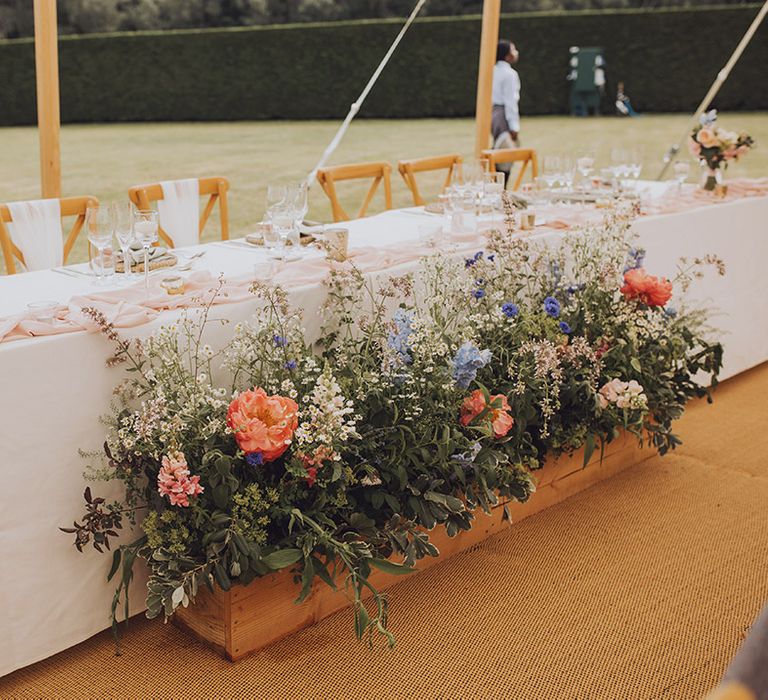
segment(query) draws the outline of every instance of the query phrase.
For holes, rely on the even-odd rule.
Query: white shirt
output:
[[[520,119],[518,106],[520,94],[520,80],[517,72],[507,61],[501,60],[496,63],[493,70],[492,97],[492,105],[504,105],[507,123],[512,131],[519,132],[520,128]]]

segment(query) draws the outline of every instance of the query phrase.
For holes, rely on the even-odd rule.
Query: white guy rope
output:
[[[427,0],[418,0],[416,5],[374,73],[358,98],[351,106],[345,119],[313,170],[309,174],[306,181],[308,188],[314,182],[318,170],[323,167],[340,143],[352,121],[358,113],[364,101],[371,90],[404,36]]]
[[[688,136],[690,131],[698,122],[699,116],[709,105],[729,75],[733,67],[738,60],[764,18],[768,12],[768,0],[767,0],[744,35],[723,69],[718,73],[717,77],[691,119],[682,140],[673,145],[664,157],[664,165],[657,179],[662,181],[669,166],[674,162],[682,144]]]

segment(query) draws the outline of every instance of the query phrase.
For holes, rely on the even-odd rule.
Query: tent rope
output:
[[[311,171],[306,180],[307,187],[311,186],[316,177],[318,170],[325,165],[342,140],[351,123],[361,108],[363,103],[380,76],[391,57],[426,2],[426,0],[419,0],[392,44],[356,101],[351,104],[349,112],[331,142],[325,150],[315,168]]]

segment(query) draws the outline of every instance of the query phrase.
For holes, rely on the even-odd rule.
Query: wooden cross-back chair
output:
[[[230,184],[226,178],[217,176],[200,178],[198,180],[199,193],[201,197],[208,196],[208,200],[199,219],[199,235],[202,236],[203,231],[216,203],[219,204],[221,235],[222,240],[227,240],[229,236],[229,227],[227,193]],[[129,197],[132,203],[140,210],[147,210],[151,208],[151,203],[164,199],[161,183],[134,186],[129,189]],[[174,243],[168,234],[159,225],[158,230],[159,237],[169,246],[173,247]]]
[[[335,183],[339,181],[373,178],[373,181],[359,210],[356,218],[363,218],[379,186],[383,182],[385,205],[386,209],[392,209],[391,182],[391,166],[386,162],[366,162],[368,163],[350,164],[326,167],[318,170],[316,177],[331,203],[334,222],[346,221],[351,218],[340,204],[337,194]]]
[[[412,194],[415,206],[423,206],[426,202],[419,191],[415,175],[415,173],[447,169],[447,174],[441,190],[445,191],[450,184],[456,170],[463,163],[460,154],[449,154],[445,155],[399,161],[397,166],[399,172]]]
[[[80,232],[84,225],[86,212],[89,207],[96,207],[100,204],[97,198],[90,196],[60,198],[59,202],[62,219],[70,217],[76,217],[64,243],[63,254],[63,262],[66,262]],[[11,214],[7,205],[3,204],[0,207],[0,248],[3,254],[7,273],[12,275],[17,272],[16,261],[25,264],[23,253],[12,241],[6,224],[13,223]]]
[[[515,163],[520,162],[522,165],[512,188],[514,190],[518,190],[521,184],[526,171],[531,164],[532,180],[538,176],[538,165],[536,151],[533,149],[513,148],[511,149],[489,149],[482,151],[482,157],[489,160],[490,168],[491,172],[496,172],[498,163]]]

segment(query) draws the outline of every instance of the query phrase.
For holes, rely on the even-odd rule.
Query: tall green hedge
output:
[[[339,118],[344,115],[401,26],[399,21],[361,21],[355,22],[192,31],[130,33],[61,38],[60,49],[62,119],[66,122]],[[695,107],[758,10],[758,4],[740,7],[649,11],[532,13],[503,16],[501,34],[513,38],[521,51],[520,71],[523,87],[521,109],[524,114],[553,114],[568,111],[568,48],[572,45],[604,46],[609,90],[621,79],[639,111],[690,111]],[[360,113],[365,117],[467,116],[473,113],[480,29],[479,17],[427,18],[414,24]],[[0,125],[32,124],[36,121],[33,44],[30,40],[0,41]],[[764,70],[768,63],[768,24],[763,24],[715,102],[723,110],[768,109]]]

